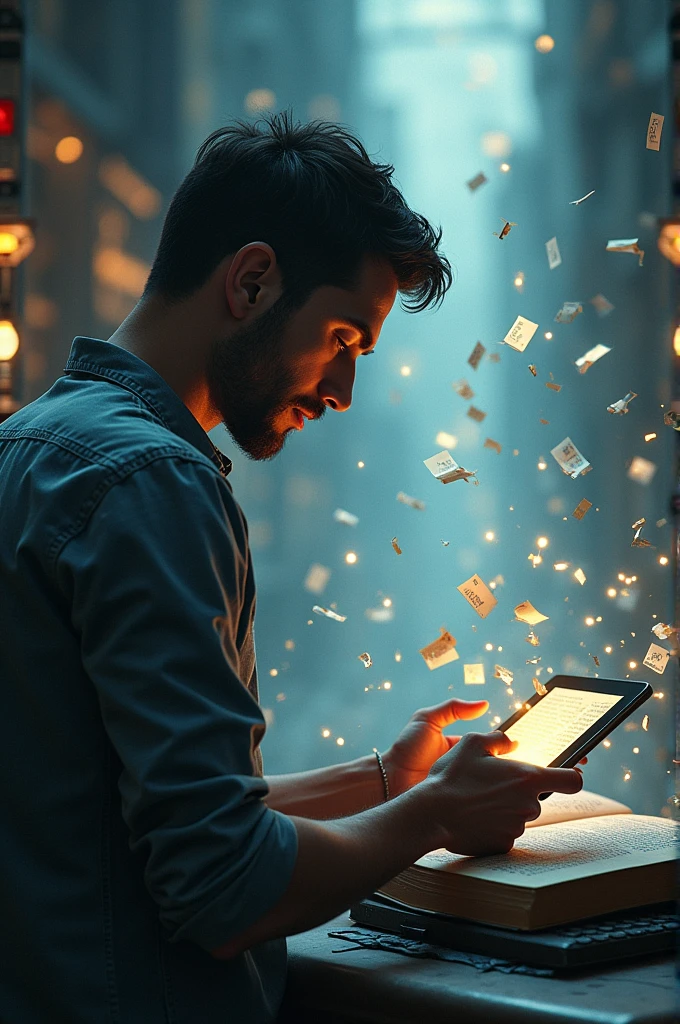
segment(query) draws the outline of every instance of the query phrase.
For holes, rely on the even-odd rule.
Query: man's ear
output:
[[[281,278],[274,250],[265,242],[252,242],[244,246],[234,255],[228,268],[225,283],[225,294],[231,314],[237,319],[243,319],[256,310],[266,309],[276,301],[281,293]]]

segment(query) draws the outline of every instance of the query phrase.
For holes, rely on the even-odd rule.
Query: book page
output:
[[[573,794],[552,793],[546,800],[541,802],[541,815],[537,820],[526,822],[526,827],[531,827],[604,815],[628,813],[632,813],[631,809],[618,801],[586,790]]]
[[[518,747],[510,753],[498,756],[546,767],[560,755],[623,698],[621,694],[598,693],[555,686],[523,716],[505,731],[508,738],[518,741]]]
[[[466,857],[443,850],[434,851],[415,862],[419,866],[532,889],[599,874],[673,860],[680,851],[680,824],[665,818],[630,814],[620,814],[587,819],[576,822],[563,822],[528,830],[518,839],[511,853],[479,858]]]

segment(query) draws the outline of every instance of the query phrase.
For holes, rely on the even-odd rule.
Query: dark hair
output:
[[[170,302],[183,299],[202,285],[222,259],[252,241],[262,241],[271,245],[277,256],[287,296],[301,305],[315,288],[327,285],[350,288],[356,283],[362,257],[369,255],[385,259],[395,272],[400,292],[410,297],[403,307],[416,312],[441,303],[452,280],[450,263],[438,250],[441,234],[422,215],[411,210],[392,180],[393,166],[373,163],[361,142],[346,128],[329,122],[296,123],[289,111],[264,117],[256,123],[236,121],[212,133],[199,149],[194,165],[179,187],[169,207],[144,295],[159,294]]]

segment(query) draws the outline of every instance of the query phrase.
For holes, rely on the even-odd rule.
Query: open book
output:
[[[475,858],[438,850],[428,854],[380,888],[382,893],[410,906],[502,927],[535,930],[616,911],[674,899],[675,893],[675,859],[680,850],[680,825],[666,818],[633,814],[626,805],[584,790],[576,795],[552,794],[543,804],[540,818],[530,823],[509,854]]]

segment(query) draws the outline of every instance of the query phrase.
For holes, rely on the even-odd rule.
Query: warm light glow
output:
[[[491,643],[486,643],[485,645],[485,649],[488,651],[492,651],[493,649],[493,644]]]
[[[278,669],[274,668],[270,669],[269,673],[271,677],[276,677],[278,674]]]
[[[606,738],[603,742],[603,746],[606,748],[610,748],[611,746],[611,741],[607,739]]]
[[[550,331],[548,331],[544,333],[544,338],[547,340],[552,340],[554,334]]]
[[[617,595],[617,591],[615,588],[611,587],[609,588],[608,588],[606,592],[608,597],[611,598],[615,598]]]
[[[247,113],[252,114],[257,114],[276,109],[277,102],[275,93],[270,88],[256,88],[248,92],[244,99],[244,106]]]
[[[674,333],[673,344],[674,352],[676,356],[680,356],[680,326],[677,326]]]
[[[539,549],[544,549],[548,546],[549,542],[548,538],[544,536],[541,536],[536,539],[536,543]]]
[[[383,689],[390,690],[392,685],[390,680],[382,682],[382,685]]]
[[[606,654],[611,654],[613,649],[611,646],[607,645],[604,649]]]
[[[597,624],[598,623],[602,622],[602,616],[598,616],[596,619]]]
[[[331,732],[328,728],[324,728],[321,733],[323,738],[328,738],[331,736]]]
[[[6,361],[12,359],[17,352],[19,347],[19,336],[13,324],[8,320],[0,320],[0,361]]]
[[[623,779],[625,781],[629,781],[631,777],[631,772],[628,770],[624,772]]]
[[[534,568],[541,564],[543,560],[542,556],[539,554],[533,554],[533,553],[528,556],[528,560],[531,560]]]
[[[537,464],[537,468],[539,471],[543,471],[547,469],[547,463],[542,459],[541,458]]]
[[[553,565],[554,570],[559,572],[564,571],[569,567],[569,562],[558,562]]]
[[[664,566],[668,564],[669,560],[667,556],[663,555],[660,555],[658,559],[660,565]]]
[[[649,442],[657,438],[657,434],[656,432],[652,432],[644,435],[644,438],[645,442]]]
[[[361,469],[365,467],[365,463],[362,461],[358,461],[357,466],[357,467]]]
[[[658,691],[653,694],[653,698],[654,697],[658,699],[663,699],[664,695],[663,691]]]
[[[336,740],[336,744],[339,746],[343,746],[345,742],[344,738],[340,737],[339,736]]]
[[[504,162],[500,164],[500,171],[504,173],[506,173],[510,171],[511,167],[510,163]]]
[[[392,606],[392,600],[389,598],[385,598],[382,603],[384,607],[388,608]]]
[[[503,649],[502,645],[499,645],[497,649],[500,653],[501,651],[502,653]]]
[[[632,577],[625,577],[625,581],[626,586],[629,586],[632,582]]]
[[[625,580],[625,576],[623,573],[619,573],[617,579],[622,582]]]
[[[515,275],[513,282],[516,289],[521,292],[523,288],[525,281],[525,276],[523,272],[520,272]]]
[[[15,252],[19,247],[19,239],[12,233],[0,231],[0,254],[4,255],[8,255]]]
[[[357,554],[352,551],[348,551],[345,555],[345,562],[348,564],[354,564],[357,562],[358,558]]]
[[[55,148],[55,155],[58,161],[65,164],[71,164],[77,161],[83,153],[83,143],[79,138],[72,136],[68,136],[61,139],[57,144]]]
[[[495,533],[492,531],[487,531],[484,536],[485,536],[485,540],[490,542],[494,540],[495,538]]]
[[[394,660],[399,663],[402,659],[402,655],[400,651],[396,651],[394,655]]]
[[[457,445],[457,438],[453,435],[445,431],[441,431],[436,434],[435,443],[446,449],[454,449]]]
[[[632,661],[629,661],[629,668],[631,669],[635,669],[638,667],[638,663],[635,661],[630,660]]]
[[[407,365],[403,365],[400,369],[401,376],[406,377],[411,375],[411,367]]]
[[[640,748],[636,746],[632,748],[632,752],[635,754],[639,754],[640,750]]]
[[[555,45],[554,38],[547,34],[541,34],[535,41],[535,48],[539,53],[544,54],[551,52]]]
[[[595,621],[594,617],[590,616],[586,616],[584,621],[586,626],[590,627],[594,625]]]

